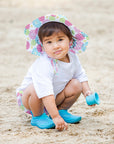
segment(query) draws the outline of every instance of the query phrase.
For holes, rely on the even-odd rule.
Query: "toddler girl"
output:
[[[26,49],[33,54],[37,55],[38,57],[34,63],[31,66],[20,87],[16,91],[18,103],[21,109],[28,113],[32,115],[31,124],[32,126],[36,126],[42,129],[56,128],[56,129],[61,131],[68,128],[68,123],[76,123],[81,120],[81,116],[72,115],[67,110],[73,105],[82,92],[85,97],[91,93],[88,83],[88,79],[86,75],[84,70],[81,65],[77,55],[75,54],[78,52],[84,51],[88,43],[88,36],[79,30],[67,20],[67,18],[61,15],[47,15],[38,18],[31,23],[25,27],[25,33],[27,42],[26,43]]]

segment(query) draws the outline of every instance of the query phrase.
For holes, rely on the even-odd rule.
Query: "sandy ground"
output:
[[[0,0],[0,82],[0,143],[3,144],[71,144],[114,144],[114,100],[113,96],[114,90],[114,43],[112,38],[114,38],[113,33],[114,35],[114,1],[112,0],[71,0],[4,0]],[[67,131],[59,132],[55,129],[47,130],[42,130],[38,128],[30,126],[30,121],[31,117],[27,115],[20,110],[17,105],[15,92],[17,87],[20,85],[29,67],[37,57],[28,53],[25,49],[25,43],[23,30],[24,30],[25,25],[32,21],[34,19],[40,16],[49,13],[57,13],[65,15],[80,29],[89,35],[89,45],[87,50],[85,53],[79,54],[80,60],[86,71],[88,75],[90,85],[92,90],[98,92],[102,103],[94,108],[88,107],[83,96],[80,97],[70,110],[73,114],[82,115],[82,121],[78,124],[69,124],[69,127]]]

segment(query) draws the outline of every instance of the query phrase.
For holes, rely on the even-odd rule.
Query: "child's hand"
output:
[[[86,96],[88,96],[92,94],[92,91],[88,90],[89,91],[86,91],[84,95],[86,99]]]
[[[56,129],[60,131],[67,130],[68,128],[68,127],[67,123],[63,120],[61,116],[60,115],[54,118],[53,119],[54,122],[56,126]]]
[[[87,91],[86,91],[84,95],[86,99],[86,96],[88,96],[92,94],[93,93],[89,90]],[[92,104],[94,105],[89,105],[87,106],[93,107],[97,104]]]

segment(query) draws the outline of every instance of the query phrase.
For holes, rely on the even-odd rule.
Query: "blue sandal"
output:
[[[81,116],[78,116],[70,114],[67,110],[59,110],[60,117],[61,116],[64,120],[64,121],[68,123],[73,123],[71,124],[75,123],[79,123],[77,122],[81,121]]]
[[[55,125],[52,119],[50,119],[44,112],[42,115],[34,117],[35,116],[32,116],[31,123],[32,126],[36,126],[40,128],[41,129],[50,129],[55,127]]]

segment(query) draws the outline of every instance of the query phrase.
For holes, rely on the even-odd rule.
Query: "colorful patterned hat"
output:
[[[53,21],[62,23],[67,26],[70,30],[73,36],[74,36],[73,40],[73,44],[70,46],[69,51],[73,52],[74,53],[80,53],[81,51],[85,51],[86,47],[88,44],[88,36],[84,33],[79,30],[73,25],[69,22],[65,16],[59,15],[45,15],[47,16],[42,16],[36,19],[30,24],[28,24],[25,28],[24,32],[26,37],[26,49],[33,54],[39,56],[43,53],[42,48],[42,43],[41,43],[39,38],[38,35],[38,31],[40,27],[44,24],[48,22],[52,22]]]

